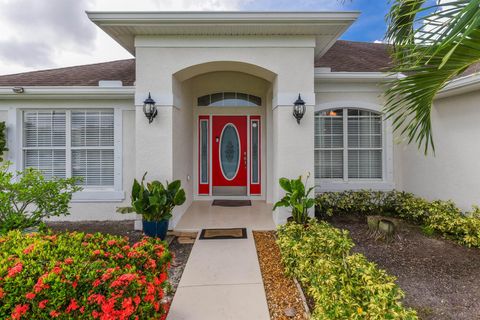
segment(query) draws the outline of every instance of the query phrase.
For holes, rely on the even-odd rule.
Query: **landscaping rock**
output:
[[[284,314],[288,317],[291,318],[295,317],[296,313],[296,310],[294,308],[290,307],[289,307],[284,310]]]
[[[253,231],[264,287],[271,320],[284,320],[288,319],[303,320],[309,319],[303,305],[303,301],[294,281],[285,274],[281,259],[281,255],[280,250],[275,241],[275,232],[271,231],[259,232],[261,231]]]

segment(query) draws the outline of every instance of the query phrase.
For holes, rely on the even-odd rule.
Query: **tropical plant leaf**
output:
[[[279,183],[282,188],[283,189],[288,192],[292,192],[292,189],[291,184],[289,179],[285,178],[280,178],[279,181]]]
[[[183,204],[186,200],[186,195],[184,190],[182,189],[181,189],[175,194],[174,201],[173,199],[174,204],[178,206]]]
[[[168,191],[173,193],[174,195],[180,189],[181,185],[181,181],[179,180],[175,180],[167,185],[167,187]]]
[[[131,213],[135,212],[135,209],[132,207],[121,207],[117,208],[116,212],[123,214]]]
[[[393,43],[394,73],[404,75],[392,81],[386,92],[386,102],[385,111],[388,118],[392,119],[394,130],[402,136],[406,138],[408,143],[416,143],[419,148],[423,148],[425,155],[430,150],[435,151],[431,118],[431,113],[434,99],[438,92],[444,88],[448,83],[463,72],[470,66],[480,61],[480,0],[460,0],[427,6],[425,0],[395,0],[387,17],[389,25],[386,37],[389,43]]]

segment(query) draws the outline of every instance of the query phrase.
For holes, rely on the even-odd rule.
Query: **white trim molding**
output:
[[[400,75],[396,74],[381,72],[334,72],[326,71],[325,68],[315,68],[314,79],[319,81],[342,82],[354,82],[358,81],[365,82],[386,82],[400,77]]]
[[[16,93],[13,91],[13,87],[0,87],[0,100],[15,99],[70,99],[134,99],[135,91],[135,86],[121,87],[109,87],[87,86],[22,86],[24,93]]]
[[[466,93],[480,89],[480,73],[475,73],[470,75],[452,80],[437,94],[436,98],[440,99],[461,94]]]
[[[315,53],[318,57],[328,50],[337,38],[346,31],[351,24],[358,18],[360,12],[356,11],[330,12],[234,12],[217,12],[213,11],[193,12],[97,12],[87,11],[88,18],[103,30],[133,55],[135,55],[135,40],[136,36],[148,35],[167,36],[171,35],[180,36],[240,36],[250,35],[259,36],[272,36],[276,35],[285,36],[314,36],[316,40]]]

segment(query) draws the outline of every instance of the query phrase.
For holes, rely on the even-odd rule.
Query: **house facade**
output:
[[[438,153],[426,157],[413,146],[407,146],[393,136],[391,122],[382,115],[384,101],[382,94],[392,75],[387,72],[390,64],[388,45],[337,40],[359,16],[356,12],[88,12],[89,19],[134,55],[136,59],[0,76],[0,121],[7,122],[8,148],[7,159],[13,163],[12,168],[39,167],[46,176],[81,177],[84,190],[74,195],[71,215],[61,219],[76,220],[107,220],[132,219],[136,216],[116,214],[116,208],[129,204],[132,181],[147,173],[147,180],[181,180],[187,194],[187,203],[175,209],[171,224],[173,228],[193,201],[210,201],[214,199],[250,199],[273,203],[284,195],[278,184],[279,178],[310,174],[309,182],[319,192],[354,189],[407,190],[429,198],[453,199],[464,209],[479,202],[476,140],[480,133],[476,126],[477,77],[474,69],[447,86],[440,95],[433,111],[434,136]],[[150,122],[144,114],[144,102],[150,96],[154,101],[157,114]],[[292,115],[293,105],[299,96],[305,103],[305,114],[299,121]],[[289,212],[278,210],[272,214],[276,223],[284,223]]]

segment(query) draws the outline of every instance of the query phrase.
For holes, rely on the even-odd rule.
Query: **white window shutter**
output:
[[[63,111],[26,111],[24,114],[23,139],[23,144],[24,168],[31,167],[41,170],[46,178],[50,180],[53,176],[64,178],[66,175],[66,113]]]
[[[71,128],[72,132],[71,136],[72,154],[72,176],[84,179],[80,184],[86,187],[113,187],[114,183],[114,114],[113,110],[90,110],[80,111],[74,110],[71,116]]]

